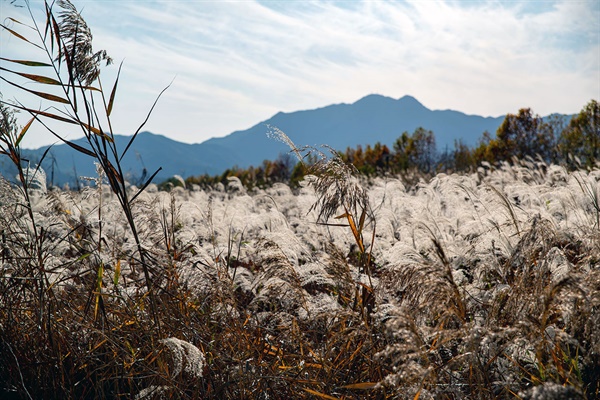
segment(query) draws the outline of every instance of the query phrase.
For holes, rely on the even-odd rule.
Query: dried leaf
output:
[[[50,67],[51,65],[46,63],[34,61],[24,60],[20,60],[10,59],[2,57],[0,57],[0,60],[16,63],[23,65],[35,67]]]
[[[109,142],[114,142],[114,140],[109,136],[101,131],[100,129],[82,122],[78,122],[79,124],[93,133],[102,137]]]
[[[35,117],[32,117],[28,123],[24,126],[19,135],[15,143],[15,147],[18,147],[21,141],[25,134],[28,130],[32,124],[35,119]]]
[[[25,107],[12,105],[15,107],[28,112],[34,115],[39,115],[54,119],[59,121],[68,123],[73,124],[78,124],[78,122],[74,120],[54,114],[48,112],[37,110],[27,108]]]
[[[107,116],[110,116],[113,106],[116,93],[117,86],[119,79],[122,66],[122,62],[121,62],[113,88],[110,96],[109,103],[107,107]]]
[[[0,28],[1,27],[5,29],[18,38],[32,45],[41,49],[43,48],[40,46],[30,41],[15,31],[9,28],[2,24],[0,24]]]
[[[0,77],[2,80],[8,83],[25,91],[48,100],[62,103],[66,104],[70,104],[71,103],[67,100],[58,96],[47,93],[35,91],[31,90],[19,85],[12,82],[8,80],[3,77]]]
[[[1,70],[13,73],[29,79],[39,83],[55,85],[61,85],[61,82],[58,81],[52,78],[47,77],[43,76],[30,74],[14,71],[1,67],[0,66],[0,70]]]
[[[102,280],[104,271],[104,267],[102,263],[99,266],[97,273],[97,277],[95,291],[95,300],[94,315],[94,319],[98,318],[97,317],[98,309],[100,304],[101,298],[102,284]]]
[[[339,398],[335,397],[325,394],[309,389],[305,388],[303,388],[303,390],[318,397],[325,399],[332,400],[339,400]]]
[[[378,383],[376,382],[361,382],[363,383],[358,383],[345,385],[340,388],[349,389],[367,390],[375,388]]]

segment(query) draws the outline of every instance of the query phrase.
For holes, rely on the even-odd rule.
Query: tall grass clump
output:
[[[137,230],[132,214],[131,205],[143,188],[136,193],[128,193],[127,186],[121,166],[121,161],[137,135],[148,119],[144,121],[133,135],[127,146],[121,151],[116,147],[111,119],[119,76],[116,79],[110,93],[104,91],[100,77],[100,63],[104,61],[107,65],[113,62],[104,50],[93,53],[91,31],[74,5],[67,0],[61,0],[56,3],[44,3],[46,18],[44,25],[39,25],[29,4],[26,3],[32,19],[34,36],[38,36],[33,41],[3,25],[4,30],[10,33],[16,38],[39,50],[40,55],[46,57],[46,62],[18,60],[2,58],[8,65],[15,65],[14,69],[2,67],[2,70],[46,87],[55,87],[59,90],[36,91],[31,90],[13,80],[2,77],[5,82],[22,90],[23,94],[32,94],[51,103],[50,112],[31,108],[20,102],[11,105],[32,115],[27,127],[34,121],[41,124],[53,135],[74,149],[89,156],[101,166],[110,187],[117,197],[136,242],[139,259],[145,274],[147,288],[153,303],[152,283],[144,250],[138,237]],[[88,147],[83,147],[65,139],[57,130],[49,125],[50,121],[58,121],[67,126],[73,125],[87,139]],[[18,67],[34,70],[42,68],[51,71],[50,76],[19,72]],[[26,130],[24,130],[15,143],[17,148]],[[152,304],[151,309],[155,312],[156,305]],[[148,184],[158,171],[143,186]]]
[[[13,202],[3,204],[3,245],[5,249],[2,280],[3,320],[2,331],[3,381],[9,383],[3,390],[30,395],[32,390],[25,382],[39,382],[36,389],[48,398],[71,392],[81,396],[108,396],[123,389],[123,380],[113,381],[112,376],[127,376],[128,363],[120,358],[132,356],[132,344],[114,336],[114,331],[134,325],[150,344],[161,338],[154,274],[161,270],[151,271],[150,258],[140,238],[134,215],[134,201],[149,183],[152,177],[135,193],[128,188],[121,166],[121,160],[147,119],[134,134],[125,149],[116,149],[111,118],[117,90],[118,75],[110,93],[104,91],[100,78],[100,62],[112,62],[105,51],[93,52],[91,30],[73,5],[67,0],[43,4],[45,21],[38,21],[31,3],[25,2],[31,17],[31,25],[9,18],[15,29],[2,25],[3,32],[31,47],[45,61],[2,58],[2,81],[19,89],[24,98],[31,95],[48,103],[46,109],[35,109],[20,101],[1,101],[2,113],[1,152],[9,158],[18,171],[16,186],[5,184],[3,198]],[[58,196],[32,187],[33,179],[44,174],[40,167],[28,166],[21,156],[20,143],[33,123],[40,124],[61,141],[95,161],[105,180],[100,179],[95,197],[101,201],[103,184],[107,182],[126,220],[135,252],[129,247],[121,254],[106,257],[102,251],[105,243],[102,201],[96,204],[98,219],[91,212],[80,212],[76,219]],[[143,272],[142,293],[134,298],[119,291],[108,294],[105,281],[109,279],[119,285],[121,258],[131,267],[138,266]],[[76,129],[87,139],[87,146],[81,146],[65,139],[60,132],[69,127]],[[17,129],[14,110],[27,113],[32,117],[23,129]],[[41,87],[33,91],[32,84]],[[132,386],[131,378],[126,385]]]

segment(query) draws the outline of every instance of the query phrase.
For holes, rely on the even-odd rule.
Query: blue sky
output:
[[[280,111],[292,111],[315,108],[334,103],[351,103],[368,94],[375,93],[397,98],[410,94],[431,109],[452,109],[485,116],[498,116],[517,112],[520,107],[531,107],[537,114],[576,113],[590,100],[600,98],[600,2],[594,1],[500,1],[496,0],[462,1],[423,0],[409,1],[213,1],[191,0],[153,1],[109,0],[73,1],[93,31],[95,50],[106,49],[118,64],[103,69],[102,80],[105,87],[111,86],[120,61],[124,61],[113,121],[116,133],[131,134],[145,117],[155,98],[164,87],[173,82],[158,104],[145,129],[188,143],[199,143],[209,138],[248,128]],[[22,42],[3,31],[0,35],[0,56],[10,58],[32,57]],[[35,126],[23,142],[27,148],[52,143],[55,139]],[[23,9],[14,9],[7,0],[0,0],[1,20],[11,15],[28,22]],[[5,100],[14,97],[15,92],[0,81]],[[31,0],[31,8],[39,10],[44,3]],[[30,105],[40,106],[39,99],[28,99]]]

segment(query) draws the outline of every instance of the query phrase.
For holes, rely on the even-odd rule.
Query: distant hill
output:
[[[276,159],[278,155],[290,151],[286,145],[267,136],[268,126],[274,126],[286,133],[297,146],[326,144],[333,148],[341,150],[352,147],[380,142],[389,146],[405,131],[412,133],[418,126],[435,132],[438,150],[453,149],[455,139],[462,139],[468,146],[475,146],[484,131],[495,133],[505,117],[483,117],[450,110],[430,110],[410,95],[395,99],[379,95],[369,95],[352,104],[337,104],[311,110],[286,113],[280,112],[246,130],[234,132],[224,137],[211,139],[199,144],[185,144],[148,132],[140,133],[123,161],[124,170],[132,183],[137,183],[145,167],[149,175],[162,166],[163,170],[154,178],[157,183],[177,174],[184,177],[206,173],[216,175],[234,166],[245,168],[252,165],[258,166],[266,159]],[[95,168],[91,158],[76,152],[65,144],[54,145],[41,166],[47,171],[49,184],[52,178],[54,184],[61,185],[67,182],[71,185],[75,184],[75,170],[78,176],[95,176]],[[11,179],[15,176],[8,160],[0,156],[0,173]],[[47,147],[34,150],[24,150],[25,156],[35,165]],[[127,136],[116,136],[118,148],[124,149],[129,140]],[[85,139],[78,139],[75,143],[86,146]]]
[[[188,144],[172,140],[164,136],[142,131],[137,137],[122,162],[123,171],[129,181],[134,184],[139,184],[145,170],[148,177],[161,167],[163,168],[155,178],[154,182],[160,182],[177,174],[185,177],[198,174],[202,171],[209,171],[216,174],[230,165],[234,165],[236,161],[226,149],[213,144]],[[49,151],[42,164],[47,176],[48,183],[61,186],[67,183],[72,187],[76,187],[77,183],[75,177],[97,177],[93,158],[76,151],[64,144],[55,144]],[[48,146],[37,149],[23,151],[23,157],[28,160],[32,166],[37,165]],[[16,176],[16,171],[7,157],[0,157],[0,173],[10,179]],[[127,145],[131,136],[116,135],[115,140],[118,149],[123,150]],[[83,138],[72,141],[83,147],[89,147],[86,140]]]

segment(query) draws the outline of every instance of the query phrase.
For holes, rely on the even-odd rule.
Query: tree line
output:
[[[530,158],[545,162],[563,165],[570,169],[593,168],[600,162],[600,103],[592,99],[580,112],[568,121],[558,116],[551,116],[545,120],[528,108],[520,109],[517,114],[508,114],[493,136],[488,132],[484,132],[476,146],[470,147],[461,140],[455,141],[453,150],[437,150],[435,135],[430,129],[418,128],[412,133],[404,132],[396,139],[391,148],[378,142],[373,145],[351,147],[339,152],[341,158],[355,167],[361,173],[369,177],[389,175],[414,176],[432,175],[441,172],[473,172],[483,161],[495,165],[505,161]],[[237,177],[246,188],[266,187],[278,182],[296,185],[309,171],[311,159],[299,164],[290,154],[282,154],[275,160],[264,160],[261,166],[245,168],[234,167],[216,176],[203,175],[186,178],[186,185],[197,184],[204,188],[227,183],[228,178]],[[177,181],[171,180],[164,183],[178,185]]]

